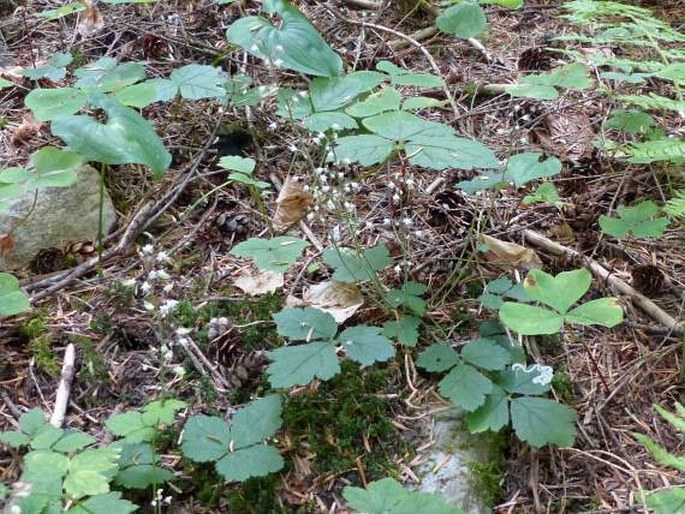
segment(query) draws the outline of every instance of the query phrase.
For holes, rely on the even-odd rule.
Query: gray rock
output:
[[[36,195],[33,191],[16,200],[8,210],[0,213],[0,234],[10,234],[13,239],[13,247],[0,256],[0,269],[18,269],[26,266],[42,249],[53,248],[61,248],[70,243],[84,241],[97,241],[100,211],[100,180],[98,172],[90,166],[85,165],[77,170],[78,178],[74,186],[66,188],[48,188],[39,190]],[[110,232],[116,220],[116,213],[110,196],[106,190],[103,199],[103,231],[105,235]]]
[[[478,481],[475,478],[472,469],[475,464],[487,465],[490,460],[497,457],[490,446],[490,438],[486,436],[473,435],[468,432],[462,415],[455,410],[451,410],[433,416],[432,436],[436,443],[419,453],[424,457],[425,463],[419,468],[421,483],[416,489],[425,492],[441,494],[449,502],[462,508],[468,514],[484,514],[492,512],[492,506],[485,505]]]

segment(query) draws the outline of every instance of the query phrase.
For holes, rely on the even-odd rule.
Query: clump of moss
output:
[[[368,480],[375,480],[393,473],[396,467],[393,456],[407,450],[406,446],[393,422],[393,401],[382,394],[389,391],[390,371],[376,367],[362,370],[354,363],[344,361],[341,373],[329,381],[322,383],[315,391],[286,397],[283,410],[284,426],[297,447],[303,447],[317,456],[314,462],[315,473],[320,476],[358,469],[356,459],[361,457]],[[372,453],[365,453],[365,440],[371,445]]]
[[[200,326],[197,335],[197,342],[203,344],[207,342],[207,333],[209,321],[216,317],[228,317],[234,325],[244,325],[258,321],[271,321],[272,314],[281,310],[285,304],[282,294],[266,294],[253,299],[247,298],[235,301],[208,304],[198,309],[191,300],[184,300],[179,303],[174,313],[174,319],[179,325],[187,327]],[[276,343],[278,336],[274,325],[268,324],[256,324],[241,329],[240,333],[243,343],[242,347],[243,351],[248,351],[265,348],[265,341]]]
[[[61,368],[60,360],[52,347],[52,342],[46,322],[43,316],[39,315],[32,318],[21,326],[21,333],[28,339],[27,350],[30,355],[34,358],[37,366],[51,376],[59,375]]]
[[[503,477],[506,466],[505,459],[505,453],[508,445],[506,436],[502,433],[488,433],[477,436],[484,439],[481,444],[487,449],[489,458],[482,462],[473,462],[469,464],[469,467],[474,485],[473,490],[478,492],[480,498],[483,504],[488,506],[492,506],[497,504],[500,498],[502,487]]]

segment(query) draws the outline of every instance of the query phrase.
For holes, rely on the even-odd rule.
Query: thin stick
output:
[[[66,347],[65,351],[60,379],[56,395],[54,407],[50,422],[55,427],[59,428],[63,425],[70,394],[71,385],[75,374],[75,347],[73,343],[69,343]]]

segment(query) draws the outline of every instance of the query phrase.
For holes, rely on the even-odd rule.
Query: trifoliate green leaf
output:
[[[340,372],[340,367],[334,345],[324,342],[315,342],[298,346],[281,348],[267,353],[272,362],[267,369],[271,386],[275,388],[287,388],[292,386],[309,384],[315,377],[325,381],[331,378]]]
[[[564,315],[573,304],[577,302],[590,288],[592,277],[591,273],[585,268],[580,269],[560,273],[554,277],[538,269],[531,270],[524,281],[524,287],[526,292],[532,299],[540,302],[554,309]]]
[[[64,435],[64,430],[56,427],[50,424],[46,424],[36,432],[31,441],[31,447],[36,450],[43,449],[52,449],[52,446]]]
[[[264,476],[270,473],[279,471],[284,466],[284,461],[277,449],[271,446],[260,445],[256,445],[248,448],[240,449],[234,452],[229,453],[218,461],[216,465],[217,472],[228,480],[237,481],[243,481],[249,478],[254,477]]]
[[[27,68],[22,71],[22,75],[36,81],[41,78],[47,78],[53,81],[59,81],[65,77],[66,73],[66,67],[71,63],[73,58],[71,54],[67,53],[54,53],[48,60],[46,65],[34,68]]]
[[[381,270],[391,265],[392,260],[386,247],[382,244],[363,251],[362,256],[352,249],[342,248],[331,248],[327,249],[322,253],[326,264],[334,269],[333,280],[340,282],[355,283],[370,280],[374,277],[376,272]]]
[[[485,403],[473,412],[467,413],[466,417],[468,428],[471,433],[480,433],[488,430],[497,432],[509,423],[509,400],[504,390],[497,386],[493,386],[491,391],[486,398]]]
[[[147,441],[151,441],[156,431],[154,427],[149,425],[144,422],[142,412],[135,410],[110,416],[105,422],[106,427],[115,435],[124,438],[129,443],[137,443]]]
[[[548,399],[533,397],[521,397],[511,400],[511,413],[512,425],[517,436],[520,440],[538,448],[548,444],[552,444],[562,447],[567,447],[573,444],[576,433],[575,425],[576,415],[575,411],[569,407]]]
[[[653,509],[656,514],[679,514],[685,511],[685,487],[679,487],[673,486],[663,490],[656,492],[649,493],[646,498],[646,504],[649,509]]]
[[[529,302],[530,298],[523,287],[523,283],[514,283],[506,277],[501,277],[491,281],[486,285],[482,294],[478,299],[484,307],[494,310],[498,310],[502,305],[505,298],[512,299],[522,302]]]
[[[549,309],[518,303],[508,302],[504,302],[501,307],[499,313],[500,320],[511,329],[522,335],[531,335],[554,334],[560,330],[563,324],[563,316]]]
[[[377,64],[376,68],[380,71],[387,73],[390,77],[391,83],[396,86],[410,86],[424,88],[435,88],[443,86],[444,83],[441,77],[426,73],[413,72],[395,65],[388,61],[382,61]]]
[[[451,368],[459,362],[458,354],[452,347],[446,344],[433,344],[421,353],[417,361],[417,366],[430,372],[440,372],[445,371]]]
[[[157,87],[153,83],[147,82],[127,86],[116,92],[113,96],[124,105],[141,109],[144,108],[157,101],[158,93]]]
[[[182,449],[184,455],[194,461],[199,462],[206,462],[216,460],[222,457],[228,450],[230,439],[229,427],[225,421],[218,417],[199,414],[190,417],[184,426],[183,432]]]
[[[74,184],[77,178],[76,169],[82,164],[84,160],[83,156],[78,153],[53,147],[43,147],[32,155],[31,161],[34,168],[34,172],[28,183],[28,188],[64,187],[68,187]]]
[[[629,134],[635,134],[644,133],[650,128],[654,126],[654,119],[648,114],[642,111],[622,110],[613,110],[609,119],[604,124],[604,128],[611,129],[621,130]]]
[[[396,147],[394,142],[382,137],[371,134],[356,135],[340,137],[336,140],[333,155],[329,160],[339,162],[351,162],[358,163],[364,166],[369,166],[383,162],[390,157]]]
[[[138,510],[138,506],[127,500],[121,498],[121,492],[111,492],[94,496],[73,506],[66,511],[70,514],[82,514],[105,513],[128,514]]]
[[[387,87],[376,93],[372,94],[362,101],[354,104],[345,109],[346,114],[359,118],[363,118],[376,115],[388,111],[399,111],[401,98],[399,93],[394,87]]]
[[[575,323],[583,325],[600,325],[608,328],[612,328],[623,321],[623,310],[619,302],[616,298],[606,297],[593,300],[585,303],[573,309],[565,315],[565,320],[570,323]]]
[[[357,129],[359,128],[357,122],[350,116],[344,113],[338,112],[322,112],[310,115],[303,119],[302,123],[304,127],[313,132],[326,132],[330,130],[341,131],[339,130]]]
[[[405,152],[409,157],[409,162],[414,165],[437,170],[452,168],[457,168],[466,170],[496,168],[500,164],[493,151],[482,143],[464,138],[458,137],[452,134],[434,136],[426,131],[413,137],[405,144]]]
[[[482,32],[487,27],[487,22],[485,14],[483,10],[478,4],[469,2],[454,5],[445,10],[436,20],[436,24],[439,30],[445,33],[464,39],[473,38]]]
[[[505,174],[505,180],[512,180],[516,187],[521,187],[529,182],[537,179],[550,177],[560,173],[562,168],[561,161],[555,157],[544,157],[541,153],[529,152],[514,155],[508,159]]]
[[[231,250],[230,254],[241,257],[251,258],[255,261],[255,265],[261,270],[269,270],[277,272],[285,272],[295,263],[309,243],[301,239],[288,236],[280,236],[270,239],[251,238],[237,245]]]
[[[19,282],[13,275],[6,273],[0,273],[0,317],[7,316],[11,316],[29,310],[30,306],[29,298],[22,290]]]
[[[599,220],[599,224],[603,232],[608,235],[619,238],[625,238],[632,234],[635,238],[648,237],[660,237],[668,225],[668,218],[657,218],[660,209],[653,201],[644,201],[632,207],[622,205],[617,208],[618,218],[609,217],[604,215],[600,216]]]
[[[488,339],[477,339],[467,343],[461,350],[461,357],[466,361],[473,365],[486,370],[501,370],[512,361],[510,353],[495,342]]]
[[[110,447],[86,450],[77,454],[70,460],[68,472],[64,480],[64,489],[67,495],[73,498],[81,498],[85,496],[92,496],[109,492],[109,483],[118,470],[117,462],[120,456],[120,449]]]
[[[592,86],[593,80],[589,78],[589,68],[585,65],[581,63],[571,63],[546,73],[521,77],[520,84],[529,84],[537,86],[548,86],[579,90]]]
[[[531,395],[539,395],[549,391],[551,382],[553,377],[553,371],[551,367],[537,364],[533,364],[527,367],[523,364],[519,363],[515,363],[512,367],[503,371],[497,376],[497,385],[501,387],[509,393],[513,393]]]
[[[19,426],[21,431],[31,436],[35,435],[38,431],[38,430],[47,425],[47,421],[45,412],[38,408],[33,408],[19,417]],[[2,285],[0,281],[0,287]]]
[[[223,85],[227,78],[220,69],[209,65],[189,64],[172,71],[169,80],[176,85],[182,98],[193,100],[222,97],[226,95],[226,90]]]
[[[152,125],[134,110],[121,104],[116,100],[100,93],[94,93],[89,96],[89,102],[93,107],[103,109],[107,115],[107,121],[102,123],[93,117],[84,115],[72,116],[60,116],[52,121],[51,126],[52,133],[63,140],[74,150],[89,160],[110,164],[118,164],[137,163],[149,166],[158,177],[170,166],[171,154],[167,151]]]
[[[551,182],[544,182],[539,185],[533,194],[524,196],[522,203],[525,205],[529,205],[535,203],[545,203],[557,206],[561,206],[561,200],[555,185]]]
[[[351,102],[361,93],[367,90],[367,85],[353,76],[346,75],[332,78],[317,77],[311,81],[309,91],[310,95],[309,97],[315,112],[334,111],[340,109]]]
[[[1,433],[0,434],[0,442],[4,443],[8,445],[13,448],[19,448],[22,446],[27,446],[31,441],[31,437],[24,433],[17,431],[6,431]]]
[[[268,12],[276,12],[281,16],[282,20],[278,28],[265,18],[254,16],[240,18],[230,26],[226,34],[227,39],[251,54],[265,61],[275,67],[283,67],[307,74],[325,77],[332,77],[340,75],[342,71],[342,59],[330,47],[315,28],[311,25],[305,16],[289,3],[280,0],[273,3],[273,9],[264,9]]]
[[[464,364],[457,364],[450,372],[439,384],[439,390],[441,395],[447,398],[459,407],[467,411],[473,411],[485,403],[486,396],[492,389],[493,385],[491,381],[472,366]]]
[[[359,512],[366,514],[464,514],[464,510],[448,503],[439,495],[415,491],[406,488],[392,478],[387,478],[370,483],[366,489],[348,486],[343,490],[343,496],[352,508]]]
[[[118,484],[131,489],[144,489],[151,486],[162,484],[173,479],[174,475],[170,471],[156,465],[159,459],[155,453],[152,445],[145,443],[138,444],[122,444],[122,450],[121,457],[118,464],[120,470],[115,477],[114,481]]]
[[[390,340],[386,337],[380,334],[382,330],[380,327],[360,326],[351,327],[346,329],[340,334],[339,339],[341,346],[349,358],[363,365],[370,365],[376,362],[385,362],[395,355],[395,350]]]
[[[117,91],[145,79],[146,75],[143,63],[135,62],[117,63],[116,59],[109,57],[102,57],[96,61],[88,64],[78,69],[74,72],[77,78],[76,87],[82,90],[89,92],[98,91],[102,93]]]
[[[44,89],[39,88],[31,90],[25,99],[25,104],[32,112],[38,121],[46,121],[51,120],[59,116],[74,114],[82,108],[86,102],[87,96],[84,92],[78,89],[72,88]]]
[[[168,425],[173,423],[176,412],[186,407],[186,403],[180,400],[170,398],[168,399],[153,401],[147,404],[143,410],[142,417],[143,423],[146,425],[156,427],[163,424]]]
[[[527,84],[523,83],[505,87],[505,92],[514,97],[520,97],[537,99],[542,100],[553,100],[557,98],[559,94],[556,88],[551,86],[535,84]]]
[[[272,316],[277,324],[278,333],[282,336],[295,341],[329,340],[334,337],[337,331],[338,327],[336,320],[331,314],[312,307],[301,308],[297,307],[287,307]]]
[[[251,402],[236,412],[230,423],[230,440],[229,447],[238,449],[260,443],[269,437],[273,436],[281,426],[283,421],[281,417],[281,397],[277,395],[271,395]]]
[[[414,316],[407,315],[399,318],[399,319],[386,322],[383,327],[383,333],[386,337],[395,339],[404,346],[414,347],[418,343],[419,335],[419,327],[421,323],[420,319]]]

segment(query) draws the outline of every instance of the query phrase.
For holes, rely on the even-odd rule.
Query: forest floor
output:
[[[178,185],[186,174],[195,174],[174,202],[130,245],[92,272],[50,289],[68,270],[94,255],[94,245],[71,246],[48,254],[18,276],[31,295],[40,295],[29,313],[0,321],[0,430],[10,429],[21,410],[37,406],[51,412],[65,345],[77,345],[77,373],[73,382],[66,425],[101,437],[108,415],[141,406],[164,393],[187,401],[190,413],[222,413],[270,390],[264,375],[267,351],[281,344],[270,316],[284,306],[287,297],[328,276],[314,244],[277,293],[249,297],[233,281],[249,265],[228,252],[240,241],[269,232],[268,222],[244,186],[226,183],[226,172],[217,166],[218,157],[234,152],[257,159],[256,177],[277,186],[291,173],[309,179],[314,171],[291,149],[302,145],[302,134],[277,116],[275,102],[268,99],[257,107],[224,109],[215,101],[156,103],[144,109],[175,158],[162,180],[153,180],[141,165],[112,166],[105,178],[119,215],[118,225],[105,247],[115,246],[140,210]],[[553,101],[521,100],[505,94],[477,94],[480,85],[513,83],[520,74],[551,70],[565,57],[544,48],[561,45],[551,38],[581,29],[560,18],[563,2],[527,0],[521,10],[487,7],[488,27],[480,49],[467,41],[437,33],[419,42],[433,57],[458,107],[427,110],[426,117],[448,123],[462,136],[482,141],[502,159],[515,152],[537,151],[560,157],[564,168],[555,180],[563,206],[522,206],[520,192],[506,189],[473,197],[453,187],[458,181],[474,178],[475,172],[382,168],[373,174],[349,167],[361,187],[348,195],[360,222],[359,238],[370,246],[385,241],[395,258],[403,252],[395,241],[406,240],[411,263],[405,273],[430,287],[427,318],[442,329],[433,333],[428,323],[420,345],[447,332],[451,342],[473,338],[486,314],[477,299],[485,283],[500,274],[479,256],[478,235],[485,234],[533,248],[550,274],[580,267],[578,260],[556,255],[525,238],[524,230],[532,231],[591,258],[647,295],[674,318],[683,320],[685,269],[685,230],[675,222],[661,238],[619,241],[602,236],[596,221],[611,208],[644,197],[663,203],[663,167],[626,164],[592,146],[615,102],[605,95],[584,91],[565,93]],[[532,449],[507,432],[496,441],[503,458],[479,473],[497,512],[640,512],[640,492],[685,482],[684,478],[657,463],[632,434],[645,433],[674,453],[683,454],[685,443],[653,409],[655,403],[669,408],[683,396],[683,340],[625,298],[621,299],[627,321],[612,329],[586,327],[530,340],[536,359],[555,368],[554,394],[579,413],[574,447]],[[179,476],[171,512],[346,512],[340,491],[344,485],[365,483],[390,475],[410,483],[417,467],[415,448],[426,443],[427,413],[444,407],[434,379],[413,367],[417,349],[407,348],[386,365],[363,369],[345,364],[341,376],[289,392],[284,403],[284,427],[277,444],[290,463],[280,474],[219,488],[204,468],[189,470],[172,451],[162,461]],[[56,3],[37,0],[5,16],[0,25],[8,44],[6,66],[29,67],[57,52],[70,52],[81,65],[107,55],[122,61],[145,61],[150,76],[166,76],[173,68],[190,63],[210,64],[251,76],[254,84],[303,85],[302,75],[270,69],[226,42],[225,29],[243,13],[257,13],[258,2],[218,5],[211,2],[178,1],[147,5],[100,5],[104,26],[86,36],[78,35],[76,15],[49,22],[34,16]],[[422,51],[394,33],[412,34],[433,24],[431,9],[406,7],[412,2],[386,2],[380,10],[363,9],[364,2],[326,1],[297,4],[351,69],[371,69],[382,59],[412,71],[434,72]],[[9,166],[24,163],[31,152],[54,141],[45,123],[26,131],[25,89],[0,92],[0,160]],[[338,224],[323,206],[305,221],[312,241],[328,244]],[[655,14],[676,28],[684,26],[682,2],[654,2]],[[200,368],[177,343],[182,327],[215,369]],[[21,473],[17,454],[1,453],[0,480],[11,483]],[[383,314],[374,305],[364,305],[352,319],[376,325]],[[663,116],[659,121],[668,134],[683,134],[683,118]],[[592,297],[617,295],[605,282],[593,281]],[[387,184],[402,175],[401,202],[395,202]],[[592,48],[570,41],[563,48],[619,53],[620,48]],[[168,315],[146,308],[146,301],[158,307],[171,299],[174,307]],[[148,279],[152,270],[164,269],[169,278],[164,284]],[[268,214],[275,210],[275,194],[264,201]]]

